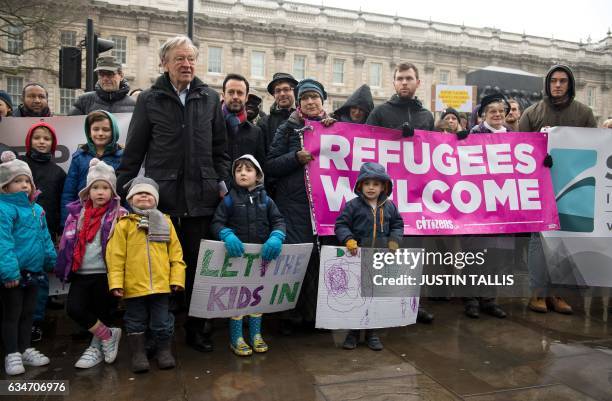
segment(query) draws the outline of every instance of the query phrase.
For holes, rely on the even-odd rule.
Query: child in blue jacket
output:
[[[16,159],[14,152],[6,151],[1,154],[0,176],[0,278],[2,285],[0,292],[2,303],[2,339],[6,353],[5,368],[7,376],[25,373],[25,366],[41,366],[49,364],[49,358],[30,346],[32,324],[37,297],[38,284],[47,271],[51,271],[55,263],[56,253],[48,230],[44,211],[35,201],[37,193],[28,163]]]
[[[273,260],[279,256],[286,233],[286,229],[284,219],[273,200],[267,196],[263,183],[264,179],[263,171],[254,156],[247,154],[235,160],[232,166],[234,181],[232,188],[217,208],[212,221],[212,232],[216,237],[225,242],[226,249],[230,257],[241,257],[244,251],[243,242],[259,244],[264,243],[261,251],[263,260]],[[268,348],[261,335],[261,326],[262,314],[250,314],[249,319],[249,328],[250,346],[245,341],[243,335],[242,316],[232,317],[230,321],[230,347],[237,356],[250,356],[252,352],[261,353],[266,352]]]
[[[347,202],[335,224],[335,234],[340,243],[345,245],[352,255],[356,255],[360,246],[397,249],[402,238],[404,225],[403,220],[395,204],[389,198],[392,192],[392,183],[383,166],[377,163],[368,162],[362,165],[354,190],[358,197]],[[366,330],[365,336],[369,348],[376,351],[384,349],[382,343],[374,330]],[[350,330],[343,344],[344,349],[355,349],[360,335],[360,330]]]
[[[88,114],[85,120],[84,129],[87,143],[79,147],[72,157],[66,180],[65,181],[61,201],[61,213],[60,224],[64,224],[68,215],[66,207],[68,204],[78,199],[79,191],[86,187],[87,176],[89,169],[90,161],[94,158],[100,159],[112,167],[116,171],[119,166],[123,154],[123,150],[118,143],[119,137],[119,129],[116,119],[113,114],[102,110],[97,110]]]

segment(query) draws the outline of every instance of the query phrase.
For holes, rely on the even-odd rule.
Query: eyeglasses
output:
[[[290,93],[295,89],[291,87],[284,87],[282,88],[275,88],[274,90],[274,94],[289,93]]]
[[[182,56],[178,56],[173,58],[173,62],[176,64],[182,64],[186,61],[191,65],[195,65],[197,60],[196,59],[196,58],[192,56],[186,57]]]

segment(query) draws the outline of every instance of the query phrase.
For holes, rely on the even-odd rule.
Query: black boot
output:
[[[384,348],[382,343],[375,330],[366,330],[366,340],[368,347],[372,350],[376,351],[380,351]]]
[[[348,350],[352,350],[356,348],[359,341],[360,334],[360,330],[349,330],[345,339],[343,343],[343,348]]]
[[[186,340],[186,344],[195,350],[202,352],[211,352],[213,349],[213,344],[210,336],[212,331],[210,322],[199,319],[190,318],[185,324]]]
[[[177,365],[171,351],[172,338],[166,339],[168,340],[160,341],[157,345],[157,352],[156,356],[159,368],[160,369],[172,369]]]
[[[131,362],[131,366],[132,372],[137,373],[142,373],[147,372],[150,368],[148,360],[145,351],[145,337],[144,333],[139,333],[135,334],[127,334],[128,342],[130,350],[132,354]]]
[[[432,323],[433,319],[434,319],[434,315],[428,312],[424,309],[420,307],[418,309],[417,318],[417,322],[422,323],[428,324]]]

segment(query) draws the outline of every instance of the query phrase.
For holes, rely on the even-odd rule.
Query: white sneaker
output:
[[[22,355],[23,365],[28,366],[33,366],[37,367],[46,365],[50,363],[50,359],[39,351],[34,348],[27,348]]]
[[[16,375],[24,373],[25,369],[23,363],[21,354],[18,352],[14,352],[16,353],[7,354],[5,358],[5,370],[7,375]]]
[[[113,363],[117,356],[119,344],[122,332],[120,328],[110,328],[112,334],[110,339],[101,341],[102,351],[104,355],[104,359],[106,363]]]
[[[102,362],[104,359],[102,352],[99,347],[93,346],[94,341],[92,341],[92,345],[89,346],[84,352],[74,366],[77,368],[86,369],[93,367]]]

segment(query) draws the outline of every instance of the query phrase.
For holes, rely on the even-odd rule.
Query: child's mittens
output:
[[[281,254],[282,244],[285,238],[285,235],[282,231],[274,230],[270,235],[268,239],[264,244],[262,248],[262,260],[269,261],[275,259]]]
[[[398,242],[393,240],[389,240],[387,245],[389,250],[394,251],[398,249],[399,248],[399,244]]]
[[[225,228],[220,231],[219,236],[222,241],[224,241],[227,252],[230,257],[238,257],[242,256],[244,252],[244,248],[242,243],[238,237],[234,234],[232,230],[228,228]]]
[[[348,239],[350,240],[346,241],[346,247],[350,253],[350,254],[354,256],[356,255],[358,250],[358,246],[357,241],[353,239]]]

